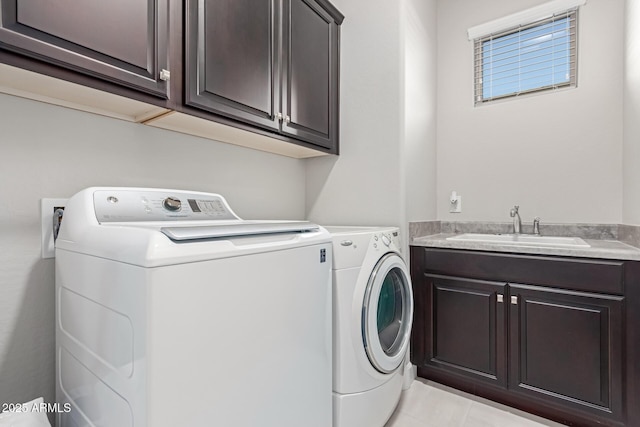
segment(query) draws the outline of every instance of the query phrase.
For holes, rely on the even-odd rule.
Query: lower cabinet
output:
[[[431,301],[427,306],[424,314],[430,325],[424,332],[427,346],[427,364],[481,381],[506,386],[507,373],[505,359],[507,341],[504,304],[500,303],[507,286],[499,283],[442,276],[426,275],[427,292]]]
[[[509,388],[525,395],[539,398],[617,420],[622,419],[622,317],[623,297],[561,290],[535,286],[508,284],[511,297],[509,325]]]
[[[636,335],[628,335],[624,316],[630,305],[623,290],[637,281],[630,274],[638,270],[636,262],[578,259],[411,247],[412,278],[416,303],[412,340],[412,362],[418,366],[418,375],[451,386],[570,425],[591,426],[640,426],[636,410],[627,408],[639,401],[628,394],[638,391],[637,372],[633,366],[636,362],[627,359],[628,346],[636,351],[639,344]],[[632,327],[628,334],[635,334],[637,328]]]

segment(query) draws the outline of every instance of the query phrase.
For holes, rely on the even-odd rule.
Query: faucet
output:
[[[513,233],[516,234],[520,234],[521,232],[521,220],[520,216],[518,212],[519,208],[519,206],[515,205],[510,211],[510,216],[515,219],[513,219]]]

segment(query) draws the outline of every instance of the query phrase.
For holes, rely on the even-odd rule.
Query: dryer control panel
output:
[[[236,220],[240,219],[231,209],[224,198],[217,194],[164,190],[149,190],[116,189],[112,190],[98,190],[93,193],[94,208],[98,222],[177,221],[210,220]]]
[[[398,235],[398,231],[390,230],[379,233],[374,233],[372,240],[372,247],[375,249],[379,249],[386,250],[391,247],[392,244],[399,248]]]

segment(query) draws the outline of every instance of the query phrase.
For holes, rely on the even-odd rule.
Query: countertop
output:
[[[410,245],[416,246],[440,248],[513,253],[591,258],[625,260],[640,260],[640,248],[635,247],[617,240],[583,239],[591,246],[588,248],[573,248],[524,246],[506,243],[473,242],[467,241],[447,240],[448,237],[456,236],[456,233],[441,233],[437,234],[412,238]]]

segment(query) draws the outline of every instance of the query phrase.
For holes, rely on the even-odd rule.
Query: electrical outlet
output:
[[[460,195],[456,195],[455,197],[455,201],[451,201],[452,199],[450,200],[450,205],[449,212],[452,213],[461,213],[462,211],[462,198]]]
[[[53,230],[54,212],[60,208],[64,209],[68,200],[69,199],[63,199],[43,198],[41,201],[41,253],[43,259],[51,258],[55,257],[55,248]]]

